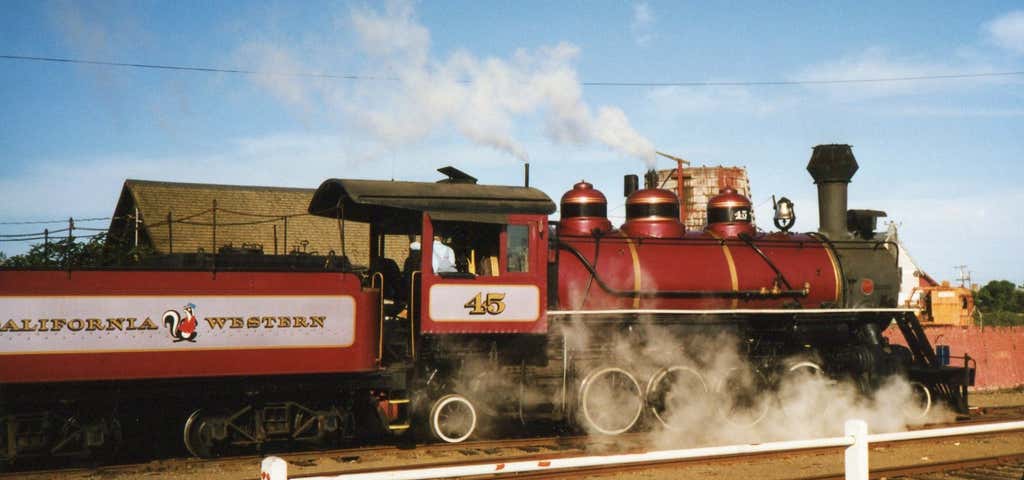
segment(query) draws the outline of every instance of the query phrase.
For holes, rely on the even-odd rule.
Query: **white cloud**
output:
[[[952,266],[961,264],[990,266],[988,271],[978,271],[976,280],[1009,279],[1019,283],[1023,280],[1024,260],[1015,255],[1006,256],[1004,250],[997,248],[980,248],[981,245],[1014,245],[1024,242],[1024,232],[1017,228],[1008,228],[1007,225],[1018,225],[1024,222],[1024,213],[1015,208],[1005,208],[1006,205],[1020,205],[1024,200],[1024,193],[1006,191],[989,194],[953,194],[942,197],[907,197],[877,198],[877,204],[889,213],[891,219],[901,224],[900,237],[909,251],[927,272],[937,279],[948,279],[952,272]]]
[[[960,108],[922,105],[922,106],[909,105],[907,106],[896,106],[876,107],[871,109],[872,113],[901,116],[938,117],[1019,117],[1024,116],[1024,109],[1020,108],[980,108],[966,107]]]
[[[984,27],[989,39],[997,45],[1003,48],[1019,54],[1024,54],[1024,9],[1010,12],[995,19],[985,25]]]
[[[599,107],[596,114],[584,99],[574,63],[580,50],[567,42],[532,50],[520,49],[507,58],[478,57],[465,50],[456,51],[446,58],[436,58],[430,55],[430,32],[416,20],[413,8],[407,3],[391,2],[382,10],[359,8],[352,10],[348,24],[337,27],[350,30],[368,66],[364,74],[381,80],[355,82],[344,88],[336,83],[300,77],[263,76],[255,80],[257,85],[268,90],[277,98],[304,111],[311,107],[363,130],[385,148],[394,149],[453,131],[474,142],[525,160],[530,156],[520,139],[521,119],[534,124],[540,116],[546,127],[544,133],[555,142],[577,144],[602,144],[622,154],[654,161],[653,145],[630,126],[624,115],[609,115],[606,107]],[[268,70],[295,71],[302,57],[292,46],[265,42],[251,42],[237,52],[239,56]]]
[[[640,46],[646,46],[653,38],[652,28],[655,21],[654,15],[649,5],[645,2],[639,2],[633,5],[633,15],[630,27],[633,34],[635,42]]]
[[[359,34],[358,38],[364,50],[370,54],[382,58],[393,58],[410,63],[416,67],[422,67],[428,60],[430,37],[430,32],[416,21],[414,8],[410,3],[398,1],[388,1],[383,15],[369,8],[359,8],[352,10],[350,19],[351,25]]]
[[[963,63],[954,65],[909,58],[897,58],[881,47],[871,47],[860,53],[806,67],[789,78],[795,80],[816,81],[886,79],[912,78],[973,73],[985,73],[993,71],[990,65]],[[975,79],[964,79],[877,81],[831,84],[806,85],[810,90],[824,93],[838,100],[847,101],[896,96],[925,94],[962,88],[966,86],[1002,81],[997,79]]]
[[[225,183],[225,179],[238,178],[243,171],[246,184],[261,185],[315,187],[327,176],[358,175],[374,175],[368,168],[370,162],[358,162],[368,149],[355,138],[342,138],[338,136],[295,133],[233,139],[224,143],[225,147],[215,151],[143,156],[116,154],[85,158],[62,158],[58,161],[39,161],[22,173],[0,177],[0,188],[11,196],[0,205],[0,218],[6,219],[14,217],[37,218],[54,216],[108,214],[112,211],[121,185],[126,178],[171,181]],[[60,192],[54,196],[48,192]]]
[[[762,115],[773,112],[777,107],[770,101],[757,96],[746,87],[738,86],[719,86],[697,87],[670,86],[654,88],[648,95],[648,99],[661,111],[671,115],[730,112],[741,112]]]

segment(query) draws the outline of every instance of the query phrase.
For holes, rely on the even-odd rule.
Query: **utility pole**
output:
[[[968,269],[968,265],[958,265],[953,267],[957,274],[956,278],[960,281],[960,286],[970,288],[971,284],[971,273]]]

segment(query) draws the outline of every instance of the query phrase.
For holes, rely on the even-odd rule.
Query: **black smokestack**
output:
[[[624,176],[624,183],[623,196],[628,197],[639,189],[639,182],[637,174],[629,174]]]
[[[858,166],[850,145],[836,144],[815,146],[807,168],[818,188],[819,217],[819,231],[832,239],[840,239],[849,236],[847,225],[847,185],[857,170]]]
[[[530,167],[529,162],[525,162],[524,167],[524,186],[528,188],[530,184],[529,185],[530,173]]]

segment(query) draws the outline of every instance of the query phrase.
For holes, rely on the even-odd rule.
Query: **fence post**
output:
[[[216,276],[217,262],[217,248],[216,246],[217,242],[216,238],[217,228],[217,200],[213,198],[212,207],[212,269],[214,276]]]
[[[844,429],[844,435],[853,437],[854,443],[845,449],[845,480],[868,480],[869,476],[868,439],[868,427],[865,421],[857,419],[850,419],[845,422]]]
[[[287,463],[282,458],[272,456],[264,459],[261,464],[260,480],[287,480]]]
[[[69,217],[68,222],[68,227],[67,244],[64,253],[64,260],[66,269],[70,272],[72,268],[72,262],[71,253],[74,239],[73,232],[75,227],[73,217]]]

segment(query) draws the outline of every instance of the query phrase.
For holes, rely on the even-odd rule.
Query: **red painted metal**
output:
[[[726,187],[719,190],[719,194],[711,198],[708,203],[707,210],[710,219],[712,212],[723,209],[746,209],[747,220],[721,221],[707,224],[706,229],[719,237],[728,238],[734,238],[742,234],[752,235],[756,230],[751,217],[752,205],[749,199],[730,187]]]
[[[861,291],[864,295],[871,295],[874,290],[874,282],[871,278],[866,278],[861,281],[860,287]]]
[[[597,206],[602,206],[607,210],[607,199],[601,191],[594,189],[592,184],[581,180],[562,196],[560,203],[561,218],[557,227],[559,235],[590,235],[595,232],[604,233],[612,230],[612,225],[606,214],[602,216],[585,215],[567,216],[567,206],[576,206],[585,208]]]
[[[785,289],[784,285],[776,285],[776,273],[756,252],[740,240],[719,240],[705,233],[691,232],[681,239],[628,239],[621,235],[608,235],[599,240],[576,237],[562,239],[593,263],[596,256],[596,268],[603,281],[614,290],[667,291],[671,290],[716,291]],[[641,298],[614,296],[601,289],[578,259],[563,251],[559,267],[559,299],[565,309],[651,308],[682,309],[755,308],[776,308],[793,301],[789,297],[752,300],[708,297],[702,298]],[[794,289],[802,289],[806,282],[809,286],[809,295],[798,300],[804,307],[818,307],[826,303],[835,304],[838,299],[838,274],[826,246],[811,236],[776,233],[756,236],[754,242],[776,265]]]
[[[639,190],[628,197],[626,202],[627,214],[626,222],[622,227],[622,231],[632,237],[671,238],[679,238],[686,232],[675,211],[672,216],[654,214],[650,215],[644,214],[637,216],[632,216],[629,211],[634,207],[642,207],[655,208],[669,206],[678,209],[679,201],[675,194],[668,190],[653,188]]]
[[[353,344],[347,347],[293,347],[285,348],[247,347],[202,349],[201,344],[189,351],[132,351],[130,345],[112,345],[111,351],[0,354],[0,382],[9,383],[225,376],[361,372],[377,370],[376,350],[379,329],[377,324],[378,298],[376,292],[363,292],[357,277],[351,274],[300,272],[236,272],[154,271],[0,271],[0,296],[78,296],[211,295],[238,296],[239,303],[244,303],[246,296],[346,294],[355,298],[355,334]],[[30,334],[5,332],[0,339],[4,341],[17,339],[11,335]]]
[[[426,334],[547,334],[547,283],[546,279],[548,252],[547,216],[542,215],[508,215],[509,225],[525,225],[529,227],[529,248],[530,254],[528,272],[508,272],[507,232],[500,234],[499,273],[498,277],[480,276],[473,278],[445,278],[433,273],[431,264],[432,242],[424,241],[422,245],[421,270],[423,274],[420,314],[421,322],[420,332]],[[534,286],[539,291],[537,320],[511,322],[491,320],[485,315],[478,321],[439,321],[430,317],[430,288],[437,285],[479,286],[478,293],[485,294],[494,290],[493,285]],[[428,213],[423,215],[422,238],[427,239],[433,237],[433,226]],[[460,306],[471,298],[444,298],[443,300]]]

